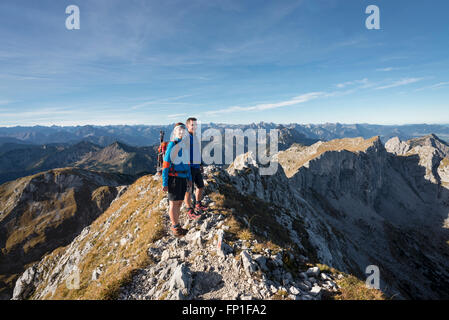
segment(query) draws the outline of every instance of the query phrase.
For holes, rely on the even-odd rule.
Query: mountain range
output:
[[[117,172],[139,176],[146,173],[154,173],[156,169],[156,150],[159,143],[159,134],[162,129],[166,134],[165,141],[170,140],[172,125],[158,126],[151,126],[108,126],[44,127],[40,126],[30,127],[18,127],[0,128],[0,183],[9,181],[42,171],[70,166],[99,171],[112,172]],[[327,141],[335,139],[359,137],[366,139],[378,135],[383,142],[393,137],[404,140],[410,139],[432,133],[438,134],[440,138],[449,139],[449,125],[428,125],[424,124],[396,126],[388,126],[364,124],[309,124],[305,125],[297,124],[282,125],[262,122],[257,124],[239,125],[230,125],[209,123],[202,125],[202,129],[214,128],[219,130],[224,136],[225,129],[239,129],[243,131],[250,129],[279,129],[279,139],[278,150],[285,150],[294,144],[309,146],[319,141]]]
[[[68,143],[73,144],[84,140],[103,147],[118,141],[131,146],[151,146],[159,143],[159,134],[161,130],[166,132],[167,138],[173,127],[172,125],[125,125],[95,126],[91,125],[81,126],[56,126],[46,127],[42,126],[26,127],[0,127],[0,145],[4,142],[16,142],[40,145],[58,143]],[[245,130],[249,128],[271,129],[278,128],[295,129],[294,135],[302,134],[304,139],[309,139],[326,141],[335,139],[359,137],[368,138],[379,135],[383,142],[396,136],[403,140],[407,140],[432,133],[447,141],[449,140],[449,125],[412,124],[408,125],[387,125],[330,123],[320,124],[279,124],[263,122],[255,124],[239,125],[208,123],[202,124],[202,129],[213,128],[224,130],[224,128]]]
[[[129,146],[120,142],[115,142],[107,146],[103,147],[87,141],[82,141],[75,144],[60,143],[56,144],[35,145],[18,143],[4,143],[0,145],[0,183],[12,180],[32,174],[52,169],[68,167],[74,167],[103,172],[108,172],[121,173],[136,176],[149,173],[154,173],[156,169],[156,150],[152,147],[137,147]]]
[[[201,221],[194,223],[183,214],[180,221],[189,231],[185,239],[174,239],[170,234],[167,213],[167,199],[161,188],[159,176],[150,174],[129,182],[100,173],[82,169],[55,169],[6,183],[0,187],[1,262],[1,277],[4,297],[19,299],[293,299],[297,300],[338,299],[449,299],[449,278],[447,274],[449,257],[449,145],[435,134],[405,140],[396,136],[383,143],[380,136],[344,138],[306,144],[291,144],[272,158],[279,163],[278,171],[272,176],[262,175],[253,153],[240,154],[229,167],[207,166],[205,170],[206,198],[210,211]],[[365,288],[367,266],[377,266],[380,272],[380,290]],[[70,221],[70,232],[59,232],[62,221]],[[97,155],[92,163],[107,160],[109,153]],[[77,199],[85,199],[88,209],[75,205]],[[80,286],[67,285],[75,279]]]
[[[120,186],[131,184],[135,180],[129,175],[96,172],[75,168],[64,168],[47,171],[19,179],[0,185],[0,296],[9,291],[12,283],[28,264],[39,261],[41,257],[59,247],[67,245],[80,233],[83,228],[91,223],[106,210],[111,202],[121,190]]]

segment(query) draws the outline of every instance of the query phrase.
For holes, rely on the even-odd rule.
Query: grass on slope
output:
[[[165,195],[161,190],[161,182],[153,180],[153,176],[144,176],[135,182],[126,193],[113,203],[109,209],[92,223],[89,234],[80,246],[82,249],[89,240],[93,247],[87,254],[78,267],[80,271],[80,288],[76,290],[68,290],[64,284],[60,284],[53,296],[47,295],[46,299],[115,299],[121,286],[130,281],[135,271],[145,266],[150,262],[146,251],[152,243],[164,236],[164,230],[162,217],[163,213],[156,208]],[[94,240],[91,235],[97,231],[100,231],[111,215],[125,205],[127,204],[117,217],[111,221],[111,225]],[[103,271],[97,281],[91,280],[92,273],[99,265],[103,265]],[[127,237],[131,232],[131,236],[124,246],[120,244],[120,240]],[[141,191],[148,188],[147,194]]]
[[[375,289],[368,288],[365,283],[365,282],[352,275],[341,272],[336,269],[323,264],[317,264],[321,271],[334,275],[342,275],[342,278],[335,281],[339,286],[341,288],[335,293],[328,293],[323,296],[323,299],[328,300],[386,300],[387,298],[383,292],[379,290]]]
[[[449,158],[443,158],[440,163],[440,167],[449,167]]]
[[[256,240],[259,242],[254,246],[256,252],[261,252],[265,249],[269,249],[274,253],[285,250],[283,258],[284,265],[289,272],[295,275],[301,270],[305,270],[309,267],[318,266],[321,271],[325,271],[336,276],[339,274],[344,275],[342,279],[335,281],[340,287],[339,291],[333,294],[324,295],[323,299],[342,300],[382,300],[386,299],[385,295],[379,290],[367,288],[365,282],[352,275],[341,272],[318,262],[316,251],[308,241],[307,234],[302,222],[295,220],[293,226],[301,238],[301,242],[306,251],[291,246],[291,240],[286,229],[276,221],[275,216],[277,209],[262,201],[256,197],[240,195],[231,184],[223,184],[219,186],[219,192],[214,192],[210,196],[214,203],[214,209],[219,211],[227,215],[225,222],[229,229],[227,232],[229,244],[238,239],[247,241]],[[290,261],[288,252],[295,254],[301,254],[307,256],[312,263],[311,264],[297,265],[294,261]],[[288,299],[288,293],[280,291],[272,299],[284,300]],[[266,236],[262,233],[266,231]]]
[[[288,229],[277,221],[276,216],[286,210],[273,204],[265,202],[254,196],[240,194],[231,183],[223,183],[218,186],[218,192],[214,192],[210,196],[215,203],[215,209],[227,215],[225,223],[230,228],[227,232],[228,241],[232,244],[234,241],[241,240],[249,241],[254,240],[258,241],[257,247],[261,251],[266,248],[270,249],[274,252],[278,252],[283,249],[294,254],[300,254],[309,257],[312,261],[316,261],[316,249],[309,243],[308,234],[304,227],[304,223],[298,218],[294,219],[292,225],[293,228],[299,236],[304,249],[300,248],[292,242]],[[292,273],[299,271],[292,266]]]

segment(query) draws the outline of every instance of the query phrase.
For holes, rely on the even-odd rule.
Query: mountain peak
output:
[[[408,140],[406,143],[410,146],[410,149],[414,149],[418,147],[425,148],[432,148],[438,153],[440,157],[449,157],[449,145],[444,141],[440,139],[437,135],[433,134],[430,134],[425,136]]]
[[[348,151],[354,153],[366,152],[369,149],[373,147],[377,150],[381,150],[384,149],[380,141],[380,136],[375,136],[369,139],[365,139],[360,137],[356,138],[349,138],[337,139],[325,142],[320,141],[308,147],[295,145],[284,151],[279,152],[277,158],[283,167],[288,177],[291,176],[301,167],[310,161],[318,158],[323,154],[330,152]]]
[[[137,148],[126,144],[120,141],[116,141],[103,149],[109,151],[107,152],[117,151],[129,153],[134,152],[136,152]]]
[[[241,154],[237,156],[231,164],[228,169],[228,171],[241,170],[245,168],[248,168],[252,166],[254,167],[258,167],[256,155],[255,156],[253,152],[246,152],[248,153]]]
[[[441,143],[444,144],[448,144],[442,140],[436,135],[433,133],[420,137],[414,138],[407,141],[410,144],[414,146],[419,145],[423,146],[426,145],[430,145],[435,142]]]
[[[122,142],[117,140],[118,141],[115,141],[109,145],[110,147],[123,148],[121,149],[126,148],[130,146]]]
[[[448,145],[447,142],[446,142],[437,136],[436,134],[432,133],[428,135],[428,139],[435,140],[433,141],[437,141],[441,144]]]

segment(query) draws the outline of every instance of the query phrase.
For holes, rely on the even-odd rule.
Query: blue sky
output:
[[[420,1],[386,0],[290,0],[274,1],[246,0],[185,0],[179,1],[125,0],[47,0],[33,1],[1,0],[0,5],[0,126],[28,125],[143,124],[163,124],[181,121],[192,114],[205,122],[237,123],[266,122],[289,123],[321,123],[328,122],[393,124],[416,123],[449,123],[449,2],[445,0]],[[82,29],[69,31],[65,27],[65,8],[72,4],[80,7]],[[380,30],[367,30],[365,8],[373,4],[380,8]]]

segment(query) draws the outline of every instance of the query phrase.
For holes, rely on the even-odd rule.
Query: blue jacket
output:
[[[191,174],[190,167],[189,163],[184,163],[182,162],[178,164],[174,164],[174,159],[171,159],[170,155],[174,146],[182,140],[178,139],[177,140],[169,142],[167,149],[164,156],[163,163],[162,177],[163,183],[163,187],[168,186],[168,178],[170,173],[182,178],[186,178],[191,181],[192,179]],[[181,158],[182,156],[182,148],[180,148],[178,153],[178,157]]]

